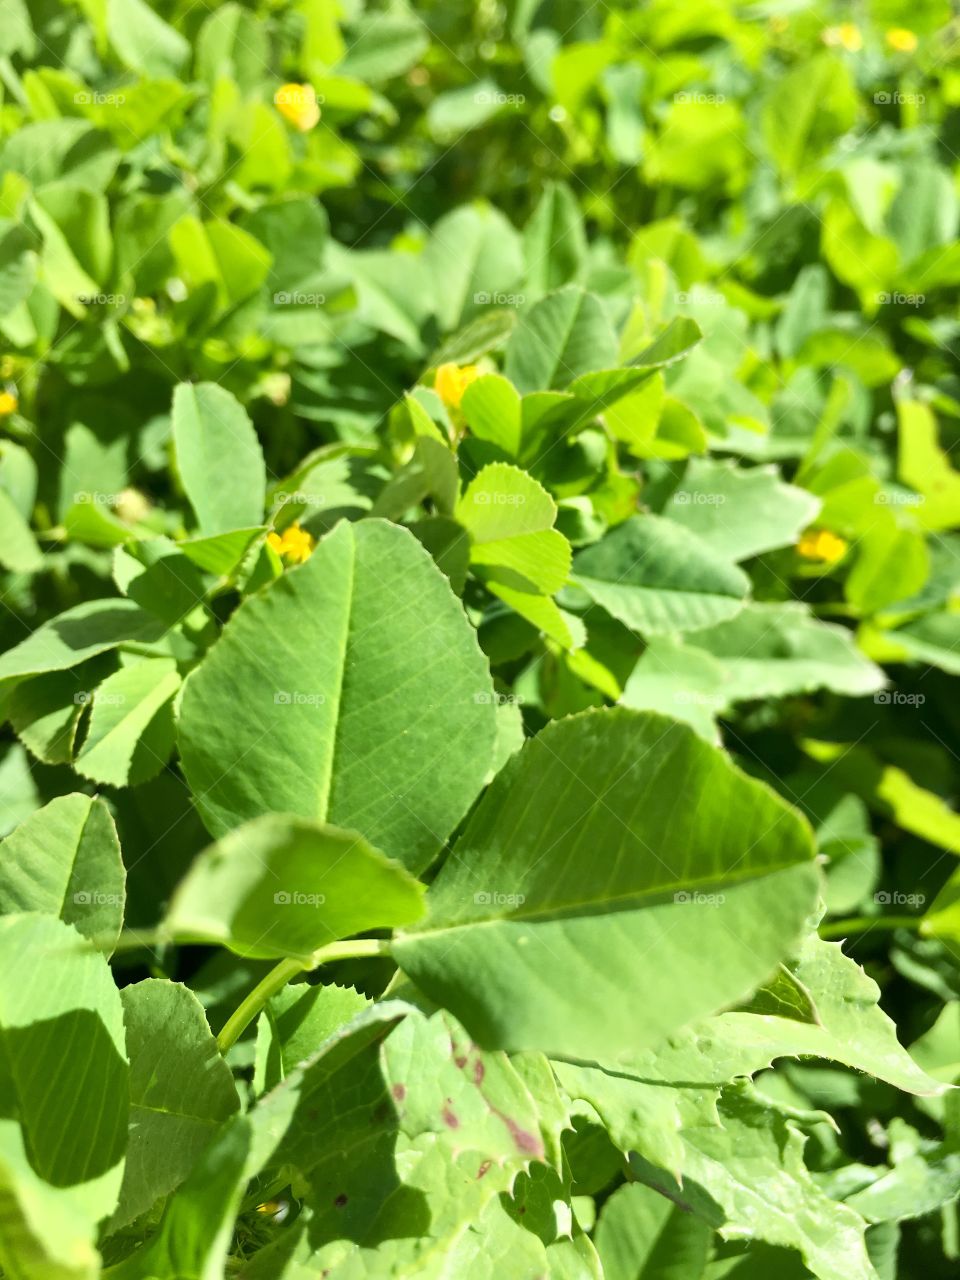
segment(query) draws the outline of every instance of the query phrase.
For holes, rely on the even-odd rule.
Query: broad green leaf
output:
[[[120,520],[109,510],[85,501],[71,504],[64,513],[63,524],[69,540],[85,543],[90,546],[108,548],[122,545],[132,537],[132,529]]]
[[[352,1203],[362,1211],[371,1167],[382,1170],[387,1187],[396,1185],[395,1175],[387,1169],[394,1115],[378,1064],[378,1044],[408,1007],[391,1001],[368,1011],[324,1044],[283,1083],[246,1115],[234,1117],[220,1129],[185,1182],[170,1198],[157,1235],[114,1269],[118,1280],[182,1280],[183,1275],[212,1276],[223,1272],[244,1185],[274,1160],[279,1168],[285,1159],[305,1172],[320,1169],[327,1177],[323,1209],[342,1223],[341,1209]],[[348,1135],[349,1150],[342,1149],[332,1135]],[[334,1205],[330,1202],[341,1194],[347,1198]]]
[[[463,135],[479,127],[498,113],[506,104],[506,96],[495,81],[485,78],[459,88],[443,92],[431,101],[426,113],[427,124],[431,134],[439,142],[448,146],[455,142]]]
[[[255,1154],[253,1127],[245,1115],[229,1120],[201,1155],[192,1172],[168,1200],[159,1229],[127,1257],[112,1268],[111,1280],[182,1280],[184,1276],[212,1277],[223,1273],[244,1186],[259,1164]]]
[[[586,260],[587,246],[582,213],[569,186],[562,182],[552,182],[545,185],[542,195],[524,230],[524,251],[526,262],[526,283],[536,298],[580,278]]]
[[[878,286],[891,285],[898,275],[899,256],[896,244],[888,237],[871,233],[846,198],[838,194],[829,201],[822,219],[822,251],[824,257],[836,277],[858,293],[862,309],[870,314],[879,304]],[[799,354],[799,359],[815,364],[822,339],[822,331],[806,343]],[[849,342],[848,336],[843,334],[843,342]]]
[[[940,939],[947,943],[954,953],[960,951],[960,875],[955,871],[945,883],[928,909],[921,924],[921,932],[926,936]]]
[[[736,190],[742,185],[746,158],[744,118],[737,104],[730,100],[698,101],[695,95],[676,94],[667,107],[662,130],[657,138],[652,139],[644,157],[644,178],[651,185],[674,185],[690,191]]]
[[[729,619],[741,610],[750,587],[749,579],[726,556],[715,551],[710,544],[674,522],[661,517],[648,515],[633,517],[611,531],[598,543],[580,552],[574,559],[572,577],[597,603],[630,628],[651,635],[692,630]]]
[[[395,1099],[400,1130],[412,1137],[431,1132],[443,1136],[455,1149],[476,1151],[498,1164],[498,1178],[544,1156],[539,1117],[533,1096],[505,1053],[486,1053],[473,1044],[464,1031],[448,1014],[441,1012],[427,1019],[412,1013],[385,1040],[382,1052],[385,1078]]]
[[[960,614],[947,610],[926,615],[893,630],[870,634],[876,649],[870,651],[877,660],[911,662],[938,667],[952,676],[960,675]]]
[[[701,536],[717,551],[737,562],[769,550],[794,543],[803,529],[815,519],[822,505],[819,499],[798,488],[782,483],[774,467],[738,468],[731,462],[693,459],[664,511],[670,518]]]
[[[122,926],[125,889],[125,874],[115,825],[104,801],[75,793],[54,799],[24,820],[0,845],[0,913],[37,912],[60,917],[108,953],[112,950]]]
[[[829,307],[829,273],[822,263],[812,263],[802,268],[798,274],[775,328],[777,347],[784,356],[793,357],[809,336],[825,324]]]
[[[726,674],[722,665],[708,654],[669,636],[654,637],[647,646],[624,687],[620,700],[622,705],[639,710],[656,711],[691,725],[709,742],[720,742],[715,718],[727,709]]]
[[[21,821],[27,818],[43,803],[26,749],[19,743],[7,743],[0,751],[0,832],[6,836]]]
[[[495,445],[511,458],[516,458],[520,450],[522,430],[521,398],[508,379],[496,374],[487,374],[476,379],[467,388],[462,399],[461,408],[471,433],[476,438]]]
[[[220,641],[185,683],[179,726],[182,765],[203,817],[215,835],[261,813],[283,811],[363,831],[369,841],[416,873],[431,861],[475,797],[489,768],[496,731],[490,676],[473,631],[443,576],[411,533],[378,520],[366,520],[354,525],[341,523],[317,547],[309,560],[239,606]]]
[[[842,627],[817,620],[798,601],[779,604],[751,603],[735,618],[703,631],[692,631],[684,637],[684,644],[712,656],[724,671],[723,695],[728,705],[743,700],[778,697],[825,688],[850,696],[862,696],[883,688],[886,681],[882,671],[858,652],[852,634]]]
[[[278,202],[261,205],[242,225],[265,246],[272,258],[267,285],[271,293],[285,293],[291,296],[284,305],[293,305],[301,317],[303,312],[297,303],[296,295],[324,294],[328,286],[323,264],[324,255],[329,236],[328,218],[321,205],[310,199],[284,199]]]
[[[936,530],[960,526],[960,475],[951,464],[948,455],[939,444],[936,416],[930,406],[921,401],[904,399],[897,402],[897,414],[899,430],[899,476],[904,483],[917,491],[923,500],[913,508],[921,527]]]
[[[484,468],[470,484],[457,505],[456,518],[467,529],[471,539],[470,562],[487,588],[543,633],[568,650],[579,642],[569,620],[550,597],[568,581],[572,549],[564,536],[553,527],[558,509],[547,491],[527,473],[509,464],[495,463]]]
[[[127,1125],[127,1071],[121,1003],[106,962],[75,930],[52,916],[26,914],[0,917],[0,1059],[4,1065],[0,1077],[0,1262],[10,1276],[50,1276],[57,1280],[77,1280],[98,1275],[97,1224],[114,1209],[122,1177]]]
[[[685,1153],[682,1182],[647,1165],[637,1165],[641,1178],[702,1218],[725,1238],[752,1238],[799,1250],[807,1266],[821,1280],[879,1280],[864,1243],[865,1221],[852,1209],[829,1198],[813,1179],[803,1164],[804,1138],[792,1121],[758,1100],[747,1090],[725,1092],[718,1123],[700,1123],[683,1131]]]
[[[765,140],[781,172],[793,177],[807,164],[816,159],[829,144],[852,125],[858,108],[857,95],[846,63],[831,53],[823,52],[810,59],[797,62],[787,74],[774,78],[763,106],[763,127]]]
[[[210,383],[181,383],[174,392],[172,421],[178,471],[191,504],[196,514],[199,532],[207,537],[259,525],[263,518],[266,478],[263,456],[255,430],[243,407],[225,389]]]
[[[946,1144],[926,1154],[909,1155],[867,1186],[848,1197],[847,1204],[869,1222],[877,1223],[920,1218],[955,1203],[960,1192],[960,1152]]]
[[[292,1092],[298,1096],[297,1110],[272,1159],[289,1163],[307,1179],[317,1200],[310,1243],[334,1242],[310,1260],[316,1265],[343,1260],[346,1240],[358,1243],[357,1269],[343,1274],[370,1275],[391,1274],[393,1262],[405,1262],[409,1274],[435,1275],[431,1262],[456,1246],[487,1204],[509,1189],[517,1174],[542,1154],[536,1105],[522,1078],[504,1055],[479,1051],[456,1024],[443,1014],[427,1019],[414,1010],[383,1039],[392,1006],[375,1006],[331,1039],[265,1100],[271,1106]],[[430,1212],[410,1239],[410,1214],[420,1206]]]
[[[164,928],[172,938],[219,943],[241,955],[264,959],[294,957],[308,964],[314,951],[331,942],[373,928],[409,924],[422,916],[422,887],[398,864],[392,862],[356,833],[302,819],[267,814],[235,829],[199,855],[170,903]]]
[[[879,1006],[880,990],[874,981],[836,945],[811,935],[805,942],[797,960],[789,965],[789,971],[809,993],[816,1014],[812,1022],[765,1013],[731,1012],[721,1014],[700,1030],[730,1045],[741,1058],[737,1074],[753,1074],[781,1056],[812,1056],[839,1062],[883,1080],[904,1091],[920,1095],[941,1093],[944,1087],[918,1067],[897,1039],[895,1026]]]
[[[353,1201],[350,1217],[363,1221],[373,1188],[373,1208],[398,1184],[390,1158],[395,1132],[395,1115],[379,1063],[379,1043],[410,1007],[395,1001],[381,1003],[362,1013],[323,1043],[251,1111],[226,1122],[203,1153],[191,1174],[169,1200],[158,1233],[114,1270],[118,1280],[182,1280],[183,1276],[219,1275],[224,1269],[245,1184],[268,1166],[285,1172],[285,1180],[295,1171],[321,1181],[323,1213],[335,1222],[340,1236],[344,1215],[340,1211]]]
[[[43,555],[28,524],[5,489],[0,488],[0,566],[14,573],[33,573],[43,569]]]
[[[899,527],[892,521],[882,521],[870,530],[859,544],[857,559],[845,582],[844,591],[846,598],[859,614],[871,614],[906,598],[921,590],[929,575],[930,563],[926,544],[921,534],[913,530]]]
[[[256,88],[259,83],[269,77],[269,46],[265,25],[237,3],[228,2],[216,9],[204,22],[196,41],[196,70],[199,77],[213,86],[220,77],[232,77],[246,92]]]
[[[513,575],[519,575],[548,595],[557,592],[567,581],[571,559],[570,543],[553,527],[557,513],[556,504],[547,491],[527,473],[509,464],[495,463],[482,469],[470,484],[457,504],[456,518],[471,534],[471,562],[488,568],[502,576],[505,572],[508,585]]]
[[[673,1054],[668,1053],[666,1067],[661,1067],[661,1053],[653,1049],[631,1056],[629,1065],[585,1065],[556,1061],[552,1063],[561,1091],[574,1111],[586,1103],[590,1115],[597,1116],[611,1142],[625,1153],[633,1152],[679,1178],[682,1174],[685,1154],[682,1128],[699,1121],[714,1122],[721,1080],[743,1070],[735,1048],[723,1040],[718,1047],[706,1039],[707,1053],[698,1048],[704,1041],[702,1027],[712,1027],[716,1019],[710,1019],[670,1036],[666,1044],[679,1057],[686,1072],[673,1070]]]
[[[503,305],[499,296],[515,291],[524,270],[519,237],[502,213],[488,205],[466,205],[441,218],[435,225],[424,257],[433,283],[438,317],[443,330],[453,330],[490,305]]]
[[[399,964],[430,997],[449,1007],[482,1046],[536,1049],[577,1057],[618,1056],[746,995],[798,946],[801,926],[818,890],[811,836],[803,821],[767,789],[747,779],[688,728],[651,714],[614,710],[576,716],[547,726],[497,775],[427,895],[428,915],[422,927],[402,933],[392,947]],[[673,973],[669,991],[657,985],[653,972]],[[604,849],[605,876],[595,876],[597,849]],[[700,798],[696,807],[682,802],[694,788]],[[628,987],[619,978],[626,971],[634,976]]]
[[[372,1003],[369,999],[351,987],[315,985],[307,982],[289,984],[270,999],[258,1023],[257,1032],[257,1061],[254,1084],[259,1093],[278,1085],[298,1064],[311,1056],[320,1045],[336,1034]]]
[[[164,537],[128,542],[124,547],[115,549],[113,560],[113,578],[122,593],[173,627],[188,622],[198,624],[205,619],[203,604],[206,588],[202,575],[194,564],[181,551],[179,545]]]
[[[109,221],[109,207],[104,194],[92,191],[77,183],[61,181],[50,185],[36,195],[37,204],[57,227],[82,271],[99,284],[105,281],[110,270],[112,251]],[[74,300],[82,306],[88,304],[91,300],[85,293]]]
[[[616,363],[617,349],[616,338],[602,303],[597,296],[571,285],[546,296],[525,313],[511,335],[506,348],[504,372],[521,393],[565,388],[581,374],[598,369],[608,369]]]
[[[186,1178],[222,1123],[239,1110],[240,1103],[230,1070],[222,1058],[198,1000],[185,986],[164,980],[149,979],[124,988],[121,993],[130,1070],[130,1128],[126,1162],[118,1205],[108,1224],[111,1232],[134,1220],[173,1190]]]
[[[886,764],[867,748],[859,745],[809,740],[803,740],[801,745],[808,755],[829,768],[837,783],[859,795],[871,810],[896,823],[900,828],[952,853],[960,855],[960,817],[941,796],[921,786],[903,769]]]
[[[264,532],[264,526],[244,529],[238,529],[212,536],[188,539],[178,544],[179,550],[200,569],[219,576],[228,576],[234,573],[258,536]]]
[[[602,1263],[604,1280],[700,1280],[706,1269],[710,1232],[705,1223],[680,1209],[668,1199],[640,1183],[629,1183],[620,1187],[605,1202],[595,1233],[595,1240]]]
[[[126,66],[133,70],[147,75],[160,76],[167,74],[175,76],[184,68],[190,53],[190,44],[181,33],[162,19],[160,15],[143,0],[106,0],[106,17],[107,31],[111,45]]]
[[[580,398],[596,402],[597,409],[607,406],[614,401],[613,391],[620,395],[651,371],[668,368],[684,358],[703,338],[698,324],[687,316],[680,316],[671,320],[657,337],[627,362],[624,368],[583,374],[570,385],[570,392]]]
[[[146,644],[160,639],[167,628],[164,623],[129,600],[118,598],[91,599],[70,609],[44,624],[0,657],[0,681],[72,668],[92,656],[128,643]]]
[[[421,328],[431,313],[431,275],[422,255],[397,254],[376,250],[344,250],[332,244],[327,255],[331,266],[342,271],[350,280],[357,294],[357,317],[365,324],[397,339],[412,351],[419,353],[422,349]]]
[[[221,220],[204,222],[190,213],[179,219],[169,230],[168,239],[180,274],[195,291],[209,290],[218,309],[222,311],[230,309],[256,293],[268,277],[272,261],[269,252],[257,239],[232,222]]]
[[[83,300],[98,295],[99,286],[77,259],[68,239],[55,220],[39,201],[33,200],[30,205],[30,216],[42,234],[42,246],[39,257],[39,278],[49,291],[72,316],[80,319],[86,312],[86,306]]]
[[[517,309],[504,306],[496,307],[491,306],[466,324],[442,343],[431,355],[428,362],[429,367],[435,368],[444,363],[468,364],[477,360],[481,357],[504,346],[517,321]]]
[[[156,774],[166,764],[174,745],[174,727],[171,703],[180,686],[180,678],[172,659],[156,658],[123,667],[104,681],[89,697],[91,712],[86,737],[74,761],[76,772],[101,784],[118,787],[138,785]]]
[[[534,430],[528,428],[524,454],[545,451],[544,436],[557,436],[583,425],[603,413],[605,423],[613,436],[634,443],[656,430],[655,419],[648,433],[641,432],[631,424],[636,415],[646,416],[652,403],[659,407],[663,389],[662,379],[655,379],[654,375],[685,357],[701,340],[701,331],[695,322],[684,316],[672,320],[659,336],[623,367],[583,373],[570,384],[567,397],[545,412]]]
[[[388,519],[399,520],[429,497],[433,500],[436,510],[441,514],[452,515],[460,484],[455,456],[445,444],[428,436],[420,436],[417,440],[413,456],[387,484],[378,496],[370,514]]]
[[[574,650],[582,646],[584,639],[584,630],[578,618],[560,608],[553,598],[542,594],[524,579],[505,574],[500,574],[495,570],[486,570],[483,575],[485,583],[492,592],[538,631],[555,641],[566,650]]]
[[[449,580],[452,588],[459,596],[463,592],[469,568],[470,542],[468,533],[454,520],[445,516],[437,515],[424,518],[409,526],[411,531],[428,551],[439,568]]]
[[[375,84],[395,76],[400,76],[416,63],[428,44],[428,34],[420,21],[413,13],[400,11],[395,13],[366,14],[352,24],[347,35],[345,57],[335,66],[339,75],[352,77]]]
[[[79,723],[91,691],[110,670],[110,658],[104,655],[69,671],[56,671],[26,679],[16,684],[10,693],[7,712],[11,724],[20,739],[37,759],[49,764],[69,763],[73,757],[74,745]]]

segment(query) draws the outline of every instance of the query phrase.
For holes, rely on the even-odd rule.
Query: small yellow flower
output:
[[[267,544],[289,565],[300,564],[307,560],[315,547],[315,539],[295,521],[280,534],[274,531],[268,535]]]
[[[321,113],[313,85],[289,83],[282,86],[274,96],[274,102],[280,114],[298,130],[306,132],[314,128],[320,119]]]
[[[17,411],[19,402],[16,395],[6,391],[0,392],[0,417],[11,415]]]
[[[847,552],[848,544],[844,539],[829,530],[809,530],[802,535],[796,547],[798,553],[802,558],[828,563],[832,563],[838,560]]]
[[[823,42],[829,46],[840,47],[850,52],[857,52],[861,50],[863,45],[862,35],[855,23],[843,23],[825,29],[822,34]]]
[[[434,387],[441,400],[450,408],[459,408],[465,391],[470,384],[480,376],[480,372],[476,365],[459,366],[453,363],[440,365],[437,370]]]
[[[891,28],[886,31],[885,38],[888,47],[896,52],[911,53],[917,49],[918,39],[914,32],[905,28]]]

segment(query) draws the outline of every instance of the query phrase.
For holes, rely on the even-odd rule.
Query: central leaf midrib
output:
[[[715,876],[696,879],[687,878],[652,889],[635,891],[601,898],[579,900],[554,904],[540,909],[492,915],[429,927],[429,918],[418,931],[402,934],[404,940],[453,931],[505,923],[555,923],[577,918],[577,911],[594,918],[606,914],[618,914],[624,911],[648,909],[658,905],[670,905],[669,900],[661,902],[651,901],[677,891],[696,892],[711,886],[721,891],[724,887],[738,888],[777,873],[808,865],[815,866],[813,857],[771,865],[754,871],[719,879]],[[608,912],[601,909],[608,906],[614,908]]]
[[[570,314],[570,320],[563,335],[563,342],[558,347],[556,359],[550,373],[549,385],[550,389],[554,389],[554,383],[562,367],[565,371],[570,368],[567,359],[571,338],[576,329],[577,324],[585,303],[585,294],[581,291],[577,298],[576,304]],[[572,379],[567,379],[568,386]]]
[[[86,812],[82,819],[78,835],[72,851],[61,895],[60,911],[58,913],[62,918],[67,906],[67,899],[76,874],[87,826],[91,818],[95,798],[85,797],[88,802]]]
[[[325,762],[326,768],[320,773],[317,802],[317,813],[321,821],[329,821],[335,763],[338,751],[342,709],[346,676],[347,657],[349,646],[356,578],[356,541],[352,527],[346,526],[348,530],[348,577],[339,650],[339,679],[334,695],[334,701],[331,745]]]
[[[231,1112],[223,1119],[151,1104],[140,1101],[131,1100],[130,1105],[131,1112],[135,1110],[180,1120],[190,1120],[213,1126],[220,1126],[231,1115],[236,1114],[236,1110]]]

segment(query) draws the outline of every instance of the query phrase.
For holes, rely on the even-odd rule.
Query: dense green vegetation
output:
[[[4,0],[0,17],[0,1140],[0,1274],[15,1280],[315,1280],[414,1276],[437,1280],[937,1280],[955,1275],[960,1251],[960,842],[957,678],[960,674],[960,312],[960,26],[945,0],[618,3],[313,0]]]

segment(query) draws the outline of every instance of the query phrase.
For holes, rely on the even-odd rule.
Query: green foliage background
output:
[[[735,3],[372,3],[326,0],[2,0],[0,7],[0,1066],[0,1269],[23,1280],[499,1276],[564,1280],[747,1280],[774,1275],[859,1280],[954,1276],[960,1251],[960,900],[956,678],[960,675],[960,378],[960,28],[946,0]],[[306,91],[320,118],[289,108]]]

